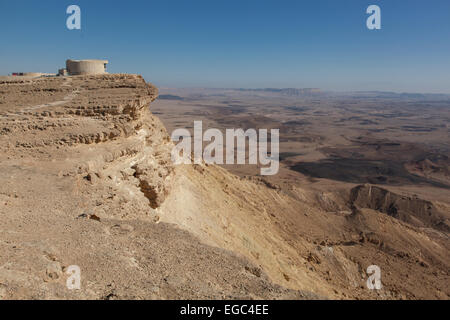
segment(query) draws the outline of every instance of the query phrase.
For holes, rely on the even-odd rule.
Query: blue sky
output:
[[[0,0],[0,75],[18,71],[54,72],[65,64],[66,59],[106,58],[110,60],[109,72],[139,73],[160,87],[317,87],[328,90],[384,90],[404,92],[439,92],[450,93],[450,0],[388,0],[311,0],[305,1],[201,0],[178,0],[78,1],[50,0],[44,1]],[[82,13],[82,29],[70,31],[66,27],[66,8],[71,4],[80,5]],[[374,3],[381,7],[382,29],[373,31],[366,29],[366,7]]]

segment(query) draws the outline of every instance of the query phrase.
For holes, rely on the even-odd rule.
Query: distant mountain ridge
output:
[[[239,88],[234,90],[250,92],[249,91],[259,92],[278,93],[287,95],[292,96],[309,95],[320,94],[323,92],[318,88],[260,88],[252,89]]]

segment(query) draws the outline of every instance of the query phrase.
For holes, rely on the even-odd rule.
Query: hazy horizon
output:
[[[250,86],[246,87],[218,87],[196,86],[188,87],[190,86],[183,87],[171,86],[162,86],[158,88],[161,90],[183,90],[181,89],[192,90],[200,89],[207,90],[268,90],[275,89],[273,90],[296,89],[310,89],[319,90],[323,93],[349,94],[356,93],[389,93],[401,95],[402,94],[410,94],[433,95],[443,95],[450,96],[450,93],[440,92],[410,92],[406,91],[384,90],[336,90],[326,89],[314,87],[254,87]]]

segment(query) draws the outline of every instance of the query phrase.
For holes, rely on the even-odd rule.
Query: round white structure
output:
[[[66,70],[69,75],[85,75],[106,74],[106,66],[109,62],[106,60],[66,60]]]

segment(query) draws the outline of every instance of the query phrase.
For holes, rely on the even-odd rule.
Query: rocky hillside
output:
[[[318,193],[293,187],[286,191],[257,178],[240,178],[214,165],[173,166],[169,154],[173,145],[163,125],[151,112],[151,102],[157,98],[157,89],[136,75],[104,75],[0,81],[0,299],[20,298],[49,299],[59,298],[104,299],[247,298],[288,299],[338,298],[347,299],[450,298],[448,286],[450,265],[448,231],[449,209],[443,204],[431,204],[432,215],[425,217],[427,209],[415,210],[409,219],[407,199],[388,197],[399,209],[395,215],[383,191],[354,190],[348,195]],[[383,290],[371,291],[366,288],[366,267],[373,264],[381,266]],[[81,268],[81,290],[67,290],[65,271],[72,264]],[[428,206],[427,202],[417,202],[417,206]]]

